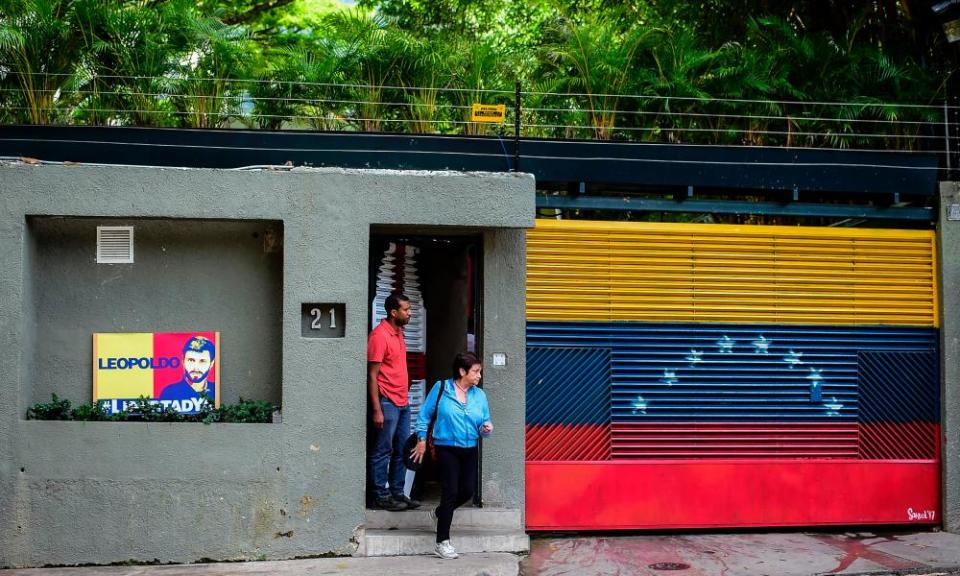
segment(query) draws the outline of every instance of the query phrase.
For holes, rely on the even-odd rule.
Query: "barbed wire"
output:
[[[363,117],[338,114],[324,115],[255,113],[247,114],[239,111],[221,110],[180,110],[79,107],[73,113],[92,113],[119,114],[135,116],[152,114],[191,117],[195,116],[208,117],[212,116],[256,121],[257,118],[268,118],[315,121],[319,123],[333,122],[356,123],[464,125],[481,125],[507,127],[502,123],[485,123],[452,119]],[[926,140],[942,140],[942,136],[916,134],[790,131],[725,127],[721,128],[697,128],[664,126],[640,127],[611,125],[607,126],[572,124],[531,124],[521,124],[521,128],[536,129],[619,132],[710,133],[722,135],[740,134],[795,137],[887,139]],[[7,110],[28,111],[35,109],[25,106],[9,106]],[[45,111],[57,111],[57,108],[40,108]]]
[[[14,86],[0,87],[0,112],[64,123],[91,123],[84,115],[94,116],[92,123],[135,125],[131,118],[154,116],[193,120],[191,124],[207,124],[199,118],[217,118],[216,126],[268,124],[281,129],[308,125],[321,130],[345,126],[376,131],[381,127],[416,126],[409,133],[456,132],[459,126],[483,127],[482,133],[501,132],[519,121],[522,136],[594,137],[603,142],[614,132],[631,140],[630,134],[654,134],[652,139],[673,138],[686,134],[701,135],[701,140],[732,140],[739,137],[762,141],[761,147],[848,150],[859,143],[864,151],[878,151],[887,148],[924,148],[923,152],[950,152],[948,113],[960,106],[873,102],[825,102],[563,92],[520,91],[520,97],[630,98],[653,102],[686,101],[705,107],[712,105],[853,107],[867,115],[900,108],[904,114],[912,110],[923,118],[935,111],[938,119],[849,118],[845,109],[837,118],[826,115],[804,116],[802,111],[780,115],[768,113],[653,110],[622,110],[605,106],[579,107],[575,101],[567,107],[540,105],[521,108],[518,120],[515,106],[505,105],[504,121],[491,123],[468,120],[461,113],[472,109],[460,98],[439,97],[437,101],[398,100],[394,91],[393,98],[344,98],[335,91],[325,91],[323,99],[299,95],[257,95],[247,90],[252,83],[294,87],[313,86],[346,91],[361,89],[373,93],[399,89],[409,95],[418,93],[475,93],[479,97],[516,94],[507,90],[305,82],[268,79],[194,78],[163,76],[96,75],[79,82],[76,89],[65,87],[39,88],[31,92],[48,96],[41,107],[3,96],[25,92]],[[135,90],[113,84],[100,91],[91,86],[94,79],[146,80],[170,83],[197,81],[235,83],[226,93],[204,94],[165,89]],[[927,142],[943,140],[947,150],[929,150]],[[76,78],[76,74],[35,72],[34,75]],[[605,116],[613,122],[593,122],[584,115]],[[156,108],[141,105],[145,99],[154,101]],[[688,144],[719,145],[691,140]],[[133,107],[121,106],[122,101],[132,101]]]
[[[135,96],[156,98],[165,100],[174,99],[196,99],[236,101],[241,104],[261,102],[288,102],[308,104],[323,103],[390,106],[401,107],[435,107],[445,109],[454,109],[469,110],[473,106],[442,103],[431,104],[427,103],[353,100],[320,98],[278,97],[269,97],[251,96],[245,93],[240,94],[220,95],[189,94],[169,92],[137,92],[122,90],[101,91],[97,90],[69,90],[70,94],[95,96],[107,95],[135,97]],[[0,92],[22,92],[17,88],[6,88],[0,87]],[[49,89],[45,90],[35,90],[35,92],[46,93],[58,93],[60,89]]]
[[[599,98],[609,99],[616,98],[658,100],[692,101],[703,102],[716,102],[793,105],[804,106],[844,106],[918,108],[942,110],[945,106],[941,104],[923,104],[855,101],[840,102],[836,101],[816,101],[753,99],[702,97],[693,97],[650,95],[618,94],[603,93],[545,92],[521,91],[521,95],[541,96],[576,97]],[[949,109],[960,108],[960,105],[947,105]]]
[[[897,149],[879,149],[846,147],[840,148],[825,146],[799,146],[769,145],[742,143],[715,143],[677,142],[665,143],[654,141],[607,140],[562,140],[532,135],[523,136],[523,142],[541,142],[555,145],[574,144],[579,147],[586,146],[605,146],[613,141],[619,146],[645,146],[643,147],[666,145],[677,146],[706,147],[712,149],[730,149],[805,150],[813,150],[825,152],[852,153],[891,154],[903,155],[905,154],[924,155],[949,153],[950,149],[934,148],[928,148],[921,150]],[[447,138],[451,136],[438,135],[437,138]]]
[[[139,110],[107,108],[91,108],[83,107],[76,112],[105,113],[119,113],[132,115],[141,114],[156,114],[183,117],[201,116],[206,117],[214,116],[226,119],[248,119],[254,121],[258,118],[271,118],[312,120],[318,123],[390,123],[413,124],[466,125],[491,126],[502,126],[495,124],[460,120],[440,119],[435,120],[427,119],[401,118],[371,118],[337,115],[328,116],[324,115],[268,114],[247,115],[240,113],[228,111],[176,110]],[[11,110],[28,111],[32,108],[23,106],[6,108]]]
[[[388,85],[349,83],[321,82],[302,80],[287,80],[263,78],[198,77],[173,75],[165,76],[122,75],[30,72],[25,74],[33,76],[77,78],[78,80],[111,79],[144,80],[157,80],[169,82],[210,82],[256,84],[276,84],[285,85],[389,90],[458,92],[496,94],[515,95],[515,89],[495,89],[473,88],[418,86]],[[10,71],[10,75],[24,75],[24,73]],[[5,66],[0,62],[0,67]]]
[[[852,132],[779,131],[745,128],[739,129],[731,126],[701,128],[663,125],[643,127],[614,125],[580,124],[548,124],[523,122],[520,127],[533,128],[591,130],[721,132],[734,133],[743,131],[756,134],[822,136],[844,135],[871,138],[889,137],[915,139],[941,139],[939,135]],[[57,106],[40,107],[18,106],[1,106],[5,109],[22,111],[39,110],[50,112],[76,113],[93,111],[133,115],[147,113],[191,114],[197,112],[186,110],[163,110],[128,108],[114,108],[92,107],[80,103],[65,109]],[[425,107],[439,110],[470,110],[470,106],[421,104],[417,103],[318,99],[275,98],[270,101],[295,102],[310,106],[319,103],[334,103],[391,107]],[[257,100],[231,96],[175,95],[163,95],[165,100],[181,99],[228,101],[239,107],[255,104]],[[290,113],[286,114],[272,114],[253,110],[249,112],[235,111],[214,111],[209,114],[279,118],[322,118],[326,116]],[[785,117],[771,117],[740,115],[737,119],[766,119],[792,121],[812,121],[817,120],[856,123],[856,119],[824,119]],[[922,122],[859,120],[859,122],[915,126],[939,126],[939,122]],[[697,117],[724,118],[728,116],[678,113],[657,113],[660,117],[669,118],[674,116],[685,117],[692,114]],[[425,119],[380,118],[364,118],[365,121],[428,121]],[[114,95],[129,96],[151,96],[145,93],[138,94],[118,92]],[[435,120],[439,122],[457,122],[453,120]],[[469,124],[477,122],[462,122]]]
[[[64,77],[90,80],[97,79],[121,79],[158,80],[170,82],[210,82],[260,84],[269,84],[386,90],[453,92],[516,95],[515,89],[465,88],[445,86],[408,86],[404,85],[325,82],[263,78],[195,77],[174,74],[163,76],[103,74],[63,73],[30,72],[26,75],[50,77]],[[705,96],[673,96],[611,93],[567,92],[556,92],[521,90],[520,96],[578,97],[611,99],[615,98],[749,104],[773,104],[795,106],[879,107],[929,109],[960,109],[960,104],[941,103],[937,104],[927,104],[856,100],[852,101],[820,101],[736,98]],[[25,73],[10,71],[10,75],[23,75]],[[0,62],[0,69],[5,65]]]
[[[586,130],[613,132],[666,132],[721,133],[736,134],[741,133],[750,134],[797,136],[841,137],[927,139],[941,140],[943,136],[929,135],[889,134],[877,133],[782,131],[752,129],[726,128],[697,128],[662,126],[646,127],[615,126],[544,124],[524,124],[523,127],[532,128]]]
[[[521,112],[579,113],[598,114],[612,114],[630,116],[657,116],[703,118],[743,119],[754,120],[818,121],[827,122],[878,123],[882,124],[939,126],[943,121],[920,121],[844,118],[810,117],[786,115],[782,116],[715,113],[680,112],[647,110],[642,111],[636,110],[595,109],[583,108],[538,108],[524,107]]]
[[[164,100],[173,99],[189,100],[193,99],[237,101],[241,104],[264,102],[285,103],[312,105],[319,103],[332,104],[376,106],[407,108],[434,108],[440,110],[470,110],[472,106],[441,102],[432,103],[418,102],[401,102],[386,100],[352,100],[329,98],[316,98],[285,96],[276,97],[260,96],[252,96],[248,93],[221,95],[190,94],[170,92],[140,92],[125,90],[71,90],[70,94],[95,97],[101,96],[136,97],[152,98]],[[533,113],[570,114],[610,114],[626,116],[650,116],[688,118],[778,121],[795,122],[827,122],[851,124],[880,124],[900,126],[940,126],[943,120],[934,121],[889,119],[810,117],[788,115],[736,114],[666,111],[568,108],[523,107],[522,112],[526,117]],[[9,87],[0,87],[0,92],[20,93],[20,89]],[[61,89],[41,89],[33,91],[41,93],[57,93]]]

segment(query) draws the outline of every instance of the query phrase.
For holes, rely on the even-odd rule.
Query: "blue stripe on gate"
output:
[[[861,400],[858,378],[860,352],[924,353],[935,365],[938,330],[929,328],[750,325],[571,322],[528,322],[527,334],[528,350],[528,424],[555,422],[595,422],[600,412],[601,371],[588,369],[581,357],[591,348],[610,355],[610,373],[606,385],[610,393],[610,413],[614,422],[857,422]],[[934,371],[914,369],[916,385],[939,398],[939,386]],[[912,419],[914,412],[900,405],[888,404],[888,410],[901,410],[901,417]],[[564,401],[542,399],[542,394],[563,395]],[[568,358],[559,351],[568,347],[579,351]],[[550,374],[544,382],[556,382],[557,388],[541,384],[542,374]],[[564,367],[576,360],[575,368]]]
[[[528,348],[526,358],[527,385],[526,390],[526,425],[567,424],[605,424],[610,422],[610,353],[608,349],[588,348],[540,348]]]
[[[940,422],[939,386],[939,368],[936,355],[932,351],[917,353],[865,351],[859,354],[860,408],[860,422]]]

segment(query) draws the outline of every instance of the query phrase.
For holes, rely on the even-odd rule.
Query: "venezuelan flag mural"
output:
[[[93,335],[93,400],[102,404],[110,414],[123,411],[130,402],[146,397],[184,414],[197,414],[208,401],[219,407],[220,396],[219,359],[219,332],[190,332],[186,333],[98,333]]]
[[[939,523],[939,359],[934,233],[915,231],[539,220],[528,236],[527,307],[527,527],[534,530],[634,529]]]

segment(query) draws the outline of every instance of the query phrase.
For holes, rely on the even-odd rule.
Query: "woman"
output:
[[[451,544],[449,532],[454,510],[469,500],[473,495],[477,484],[478,452],[477,444],[480,436],[489,436],[493,429],[489,414],[487,399],[483,390],[476,387],[481,378],[482,364],[473,353],[460,353],[453,359],[452,378],[436,383],[424,401],[417,422],[418,442],[411,453],[412,461],[421,462],[425,451],[428,428],[436,410],[436,420],[432,432],[441,484],[441,502],[435,513],[437,523],[435,555],[445,559],[454,559],[459,556]],[[438,403],[436,394],[442,394]]]

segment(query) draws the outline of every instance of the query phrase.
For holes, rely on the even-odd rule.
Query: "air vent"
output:
[[[97,226],[97,263],[104,264],[122,264],[134,262],[133,239],[133,226]]]

